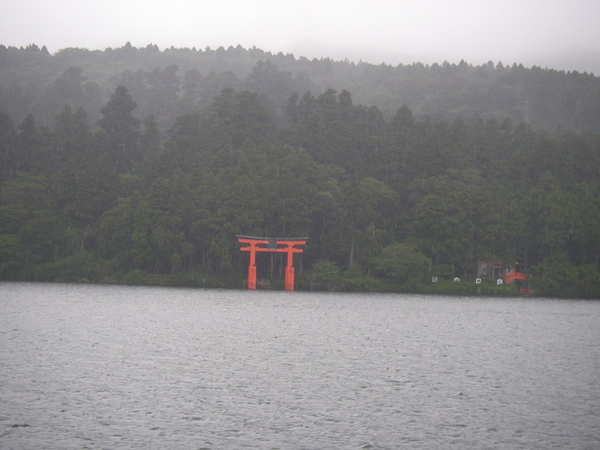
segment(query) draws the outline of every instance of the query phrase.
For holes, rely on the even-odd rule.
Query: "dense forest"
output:
[[[217,50],[135,48],[128,44],[121,48],[96,51],[65,49],[51,56],[44,47],[8,48],[0,44],[0,279],[154,284],[217,287],[243,287],[249,255],[240,252],[235,234],[284,237],[309,236],[304,254],[295,256],[297,288],[362,291],[475,293],[476,266],[482,260],[524,263],[536,295],[599,298],[600,289],[600,79],[591,74],[494,63],[473,67],[469,63],[393,66],[305,58],[238,47]],[[284,257],[263,253],[259,258],[259,277],[277,288],[283,284]],[[486,280],[477,289],[494,294],[513,294],[515,289]]]

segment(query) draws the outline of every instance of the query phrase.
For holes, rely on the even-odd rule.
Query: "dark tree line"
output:
[[[245,83],[236,89],[226,86],[203,107],[185,94],[174,103],[190,102],[161,138],[158,109],[139,115],[141,101],[125,84],[117,86],[103,105],[89,115],[85,107],[63,106],[51,122],[39,122],[34,112],[17,121],[7,112],[0,112],[0,273],[4,280],[48,280],[187,284],[197,286],[242,286],[247,263],[234,238],[235,234],[266,236],[310,236],[306,252],[297,260],[298,288],[417,291],[431,290],[431,276],[473,278],[478,259],[525,262],[537,293],[555,296],[598,297],[600,293],[600,138],[593,130],[579,132],[569,127],[548,131],[507,117],[500,119],[474,114],[444,120],[434,116],[417,116],[412,108],[401,106],[389,117],[376,106],[361,106],[347,90],[294,91],[281,87],[276,108],[272,95],[274,80],[299,80],[267,62],[252,67]],[[285,262],[278,255],[260,255],[259,277],[282,281]],[[164,69],[154,71],[157,79],[172,76]],[[157,90],[164,106],[170,101]],[[191,77],[186,92],[194,91]],[[597,123],[598,114],[585,120]]]

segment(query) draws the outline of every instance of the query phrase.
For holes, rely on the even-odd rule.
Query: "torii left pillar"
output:
[[[293,253],[303,253],[303,249],[295,248],[296,245],[305,245],[308,238],[271,238],[244,236],[237,235],[239,243],[249,244],[249,246],[240,248],[241,251],[250,251],[250,258],[248,270],[248,289],[252,290],[256,289],[256,252],[283,252],[287,253],[287,265],[285,271],[285,290],[290,291],[294,291],[294,284],[295,272],[293,264]]]

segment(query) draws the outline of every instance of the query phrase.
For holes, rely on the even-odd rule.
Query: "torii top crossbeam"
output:
[[[256,289],[256,252],[283,252],[287,253],[287,265],[285,273],[285,290],[294,291],[294,278],[293,253],[303,253],[303,249],[295,248],[296,245],[305,245],[309,237],[293,238],[277,238],[236,235],[238,242],[250,245],[245,247],[241,247],[240,251],[250,251],[250,261],[248,271],[248,289]],[[282,244],[285,247],[277,247]]]

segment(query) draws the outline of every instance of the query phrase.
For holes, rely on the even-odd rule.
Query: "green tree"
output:
[[[32,114],[28,114],[18,126],[18,131],[16,142],[16,150],[13,165],[13,172],[24,171],[39,174],[44,174],[56,168],[56,160],[52,154],[51,149],[51,137],[48,129],[38,127]]]
[[[325,260],[319,260],[313,265],[311,269],[302,280],[307,280],[306,282],[311,290],[315,290],[334,291],[339,285],[341,281],[341,272],[338,266],[333,262]]]
[[[147,165],[151,161],[157,157],[160,149],[160,135],[157,123],[153,115],[149,115],[142,121],[143,129],[143,133],[141,134],[140,145],[140,150],[141,162]]]
[[[368,268],[370,260],[381,251],[382,246],[388,244],[394,233],[397,199],[397,193],[383,182],[371,177],[367,177],[349,189],[346,199],[347,219],[349,223],[348,236],[350,243],[348,259],[348,268],[356,263]]]
[[[191,114],[199,108],[201,99],[203,84],[203,76],[197,69],[192,69],[185,73],[181,86],[182,91],[182,95],[179,99],[179,114]]]
[[[74,114],[68,105],[65,105],[62,111],[55,117],[55,124],[53,132],[54,152],[54,158],[63,164],[67,159],[72,158],[77,159],[89,151],[91,143],[91,132],[87,118],[87,113],[80,107]]]
[[[117,171],[124,172],[129,171],[138,159],[140,121],[132,114],[137,106],[131,97],[126,87],[121,84],[116,90],[107,104],[101,111],[102,117],[97,121],[98,125],[106,134],[110,143],[111,153]]]
[[[374,270],[374,274],[386,278],[392,279],[408,288],[415,288],[428,277],[431,264],[430,260],[422,253],[417,250],[413,245],[402,243],[392,243],[384,248],[380,256],[375,259]]]
[[[212,128],[218,133],[221,144],[229,144],[236,148],[248,139],[258,144],[262,144],[274,133],[275,129],[268,110],[257,94],[247,91],[237,93],[232,89],[224,89],[221,93],[208,108],[207,125]]]
[[[6,113],[0,112],[0,163],[1,161],[0,170],[0,182],[4,179],[11,177],[15,172],[17,168],[15,167],[16,149],[16,135],[13,122]]]
[[[22,275],[31,280],[41,269],[42,264],[54,261],[61,255],[60,240],[64,227],[64,221],[55,207],[48,177],[21,172],[10,179],[2,182],[0,193],[0,234],[17,236],[19,242],[17,252],[18,264]]]
[[[176,110],[179,92],[181,87],[179,78],[177,74],[178,68],[177,64],[172,64],[162,69],[157,67],[151,72],[147,74],[146,78],[149,86],[144,97],[149,106],[149,111],[159,122],[165,119],[171,121]]]
[[[79,67],[71,66],[65,70],[61,76],[45,87],[39,107],[40,116],[49,119],[56,116],[64,105],[69,105],[70,108],[75,109],[84,105],[84,93],[83,82],[87,80],[82,74],[82,69]]]

